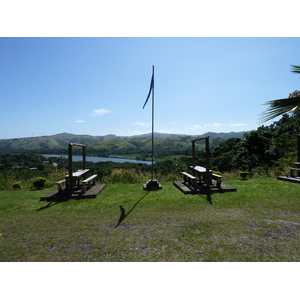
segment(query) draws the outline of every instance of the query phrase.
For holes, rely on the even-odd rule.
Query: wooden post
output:
[[[207,137],[205,138],[206,150],[206,183],[207,187],[209,190],[210,192],[210,185],[211,179],[210,172],[209,155],[209,137]]]
[[[83,170],[86,169],[86,149],[85,145],[82,145],[82,150],[83,164]],[[86,179],[86,174],[83,175],[84,179]]]
[[[83,167],[81,168],[86,169],[86,149],[84,144],[72,143],[71,142],[68,146],[68,152],[69,170],[69,184],[68,188],[69,194],[72,194],[74,190],[73,187],[73,166],[72,151],[72,147],[74,146],[78,146],[82,147]],[[83,177],[85,178],[86,175],[84,173]]]
[[[195,140],[193,140],[192,143],[192,152],[193,166],[195,167],[196,166],[196,162],[195,147]]]
[[[195,146],[195,142],[199,140],[203,140],[205,139],[206,157],[206,170],[205,175],[206,173],[206,184],[209,191],[210,193],[210,186],[211,180],[210,167],[209,158],[210,154],[209,145],[209,136],[201,138],[200,138],[193,140],[192,141],[193,162],[194,167],[196,164]]]
[[[298,134],[297,139],[297,162],[300,162],[300,134]],[[300,171],[297,171],[297,176],[300,177]],[[297,165],[296,167],[298,167]]]
[[[70,196],[73,192],[73,180],[72,176],[73,172],[73,168],[72,153],[72,144],[69,144],[68,147],[68,153],[69,169],[69,178],[68,189]]]

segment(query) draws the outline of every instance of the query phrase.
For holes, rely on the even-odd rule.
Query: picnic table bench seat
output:
[[[212,179],[213,177],[216,181],[218,188],[221,184],[221,181],[223,176],[213,173],[212,174]]]
[[[186,183],[193,185],[191,186],[195,187],[197,186],[197,182],[196,177],[186,172],[181,172],[183,175],[184,182],[188,182]]]
[[[289,176],[291,177],[295,177],[295,171],[300,171],[300,168],[290,168],[291,175]]]
[[[62,192],[62,186],[65,182],[66,184],[66,179],[62,179],[64,180],[61,180],[54,183],[58,185],[58,192]]]
[[[82,181],[82,192],[85,193],[86,191],[87,186],[89,190],[91,188],[91,184],[95,185],[96,183],[96,179],[97,175],[95,175],[97,174],[93,175],[86,179]]]

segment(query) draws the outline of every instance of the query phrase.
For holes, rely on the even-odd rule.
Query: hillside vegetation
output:
[[[136,157],[147,157],[151,151],[151,134],[129,137],[120,137],[113,135],[99,136],[81,135],[77,135],[65,133],[55,135],[47,136],[10,139],[4,139],[0,140],[0,153],[22,153],[51,154],[67,154],[67,147],[69,143],[81,143],[87,145],[87,155],[92,155],[105,157],[115,155],[133,155]],[[155,152],[161,157],[168,155],[182,154],[186,154],[190,155],[191,147],[190,140],[201,136],[175,135],[155,133]],[[245,132],[217,133],[208,132],[202,136],[210,136],[212,146],[219,144],[222,141],[234,137],[242,137]],[[80,149],[74,149],[74,153],[80,153]]]

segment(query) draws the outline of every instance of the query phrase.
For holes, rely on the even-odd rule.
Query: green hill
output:
[[[0,153],[22,153],[51,154],[66,154],[68,143],[81,143],[87,145],[87,154],[100,156],[119,155],[137,155],[144,156],[151,152],[152,141],[151,138],[151,133],[138,136],[121,137],[112,134],[103,136],[77,135],[66,133],[61,133],[56,135],[46,136],[21,138],[7,139],[0,140]],[[245,132],[215,133],[210,132],[200,136],[168,134],[155,133],[155,152],[160,155],[185,155],[187,151],[190,153],[191,145],[190,141],[195,138],[209,135],[211,138],[211,145],[216,146],[222,141],[234,137],[242,137]]]

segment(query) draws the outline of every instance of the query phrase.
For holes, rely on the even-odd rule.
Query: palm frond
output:
[[[275,118],[285,113],[300,109],[300,96],[296,97],[293,97],[268,101],[263,105],[269,105],[269,107],[262,115],[260,119],[261,123],[263,123]],[[300,71],[300,66],[299,68],[299,73]]]
[[[300,66],[296,65],[291,65],[293,69],[291,71],[295,73],[300,73]]]

